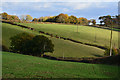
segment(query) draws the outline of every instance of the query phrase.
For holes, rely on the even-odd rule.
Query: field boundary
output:
[[[103,50],[108,49],[106,47],[97,45],[95,44],[86,43],[78,41],[73,39],[62,37],[57,35],[53,36],[54,35],[43,31],[39,31],[39,33],[47,35],[51,37],[56,37],[54,38],[60,39],[67,40],[72,42],[81,44],[95,47],[102,49],[105,49]],[[37,31],[35,29],[30,27],[18,24],[12,22],[2,21],[2,23],[7,23],[13,25],[19,26],[23,28],[26,28],[30,30]]]
[[[44,58],[52,60],[64,61],[73,62],[80,62],[85,63],[98,64],[102,64],[115,65],[120,66],[120,61],[119,63],[120,57],[120,55],[110,56],[102,57],[96,58],[90,57],[80,58],[66,57],[62,58],[64,57],[57,57],[59,58],[47,55],[43,55],[43,59]]]

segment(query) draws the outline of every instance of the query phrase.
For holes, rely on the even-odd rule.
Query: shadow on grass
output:
[[[92,54],[93,56],[98,57],[104,57],[102,55],[94,54]]]

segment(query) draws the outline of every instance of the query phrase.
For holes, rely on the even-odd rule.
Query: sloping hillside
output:
[[[109,46],[110,36],[110,34],[111,30],[108,30],[94,27],[84,26],[71,25],[59,24],[42,24],[26,23],[16,23],[19,24],[23,25],[36,29],[38,31],[42,31],[50,33],[56,35],[61,36],[75,40],[86,43],[94,44],[102,46]],[[113,45],[116,47],[118,47],[118,31],[113,31]]]
[[[81,44],[79,44],[72,42],[59,39],[49,37],[49,40],[50,38],[55,46],[55,50],[53,54],[49,53],[45,53],[48,55],[50,55],[56,57],[62,57],[64,53],[64,57],[99,57],[94,55],[96,55],[103,56],[104,54],[104,50],[94,47]],[[2,23],[2,40],[4,45],[8,47],[10,46],[10,40],[9,38],[19,33],[25,32],[30,33],[36,35],[40,35],[37,31],[33,31],[28,29],[22,28],[18,26],[13,25],[5,23]]]
[[[2,52],[2,57],[3,65],[2,63],[3,74],[3,78],[109,78],[118,77],[119,74],[118,69],[120,69],[120,67],[116,66],[105,65],[99,64],[90,64],[84,63],[68,62],[62,61],[50,60],[42,58],[36,57],[25,55],[14,53],[6,52]]]

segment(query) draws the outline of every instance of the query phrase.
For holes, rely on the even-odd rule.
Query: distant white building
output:
[[[89,23],[89,25],[92,25],[92,23]]]

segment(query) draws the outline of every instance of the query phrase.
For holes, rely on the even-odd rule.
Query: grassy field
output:
[[[65,58],[66,57],[94,57],[103,56],[104,54],[104,50],[98,48],[85,45],[81,44],[74,43],[69,41],[62,40],[54,38],[51,38],[49,37],[52,41],[55,46],[55,50],[54,53],[46,53],[47,55],[51,55],[55,57],[62,57],[64,53]],[[10,40],[9,38],[19,33],[26,32],[36,35],[40,34],[36,31],[32,31],[27,29],[22,28],[18,26],[13,25],[5,23],[2,23],[2,38],[3,44],[7,46],[8,48],[10,45]]]
[[[55,24],[42,24],[26,23],[20,23],[21,25],[25,25],[36,29],[37,31],[41,31],[39,30],[54,34],[60,36],[62,36],[76,40],[87,43],[100,45],[103,46],[109,46],[110,36],[110,30],[109,30],[98,28],[86,26],[78,26],[78,33],[77,30],[77,25],[71,25]],[[118,33],[117,31],[113,31],[113,46],[118,47]]]
[[[25,55],[13,53],[7,52],[2,52],[2,57],[3,65],[2,63],[3,78],[111,78],[116,77],[120,74],[118,74],[118,69],[120,69],[120,67],[116,66],[107,65],[97,64],[90,64],[84,63],[70,62],[60,61],[50,60],[42,58],[36,57]]]

